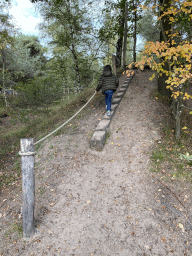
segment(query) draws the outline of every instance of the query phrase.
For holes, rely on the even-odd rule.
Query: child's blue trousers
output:
[[[113,94],[113,90],[108,90],[104,92],[105,96],[105,102],[107,107],[107,111],[111,111],[111,102]]]

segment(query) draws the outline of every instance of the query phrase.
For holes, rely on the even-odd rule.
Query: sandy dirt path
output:
[[[150,72],[138,72],[133,79],[113,118],[106,143],[102,151],[94,151],[89,148],[89,140],[87,136],[90,131],[90,121],[94,127],[98,122],[95,118],[101,118],[103,113],[96,110],[82,122],[78,133],[58,136],[52,139],[37,153],[41,156],[41,160],[37,160],[37,167],[43,177],[47,175],[54,178],[44,183],[47,195],[38,199],[38,208],[43,212],[35,214],[41,219],[37,225],[36,234],[33,240],[25,243],[20,241],[16,246],[19,251],[15,251],[14,255],[20,255],[24,256],[33,255],[91,256],[96,255],[100,256],[125,255],[135,256],[154,255],[162,256],[167,255],[179,256],[184,255],[192,255],[191,230],[190,221],[183,208],[182,213],[175,207],[182,208],[179,202],[149,171],[151,150],[155,142],[161,139],[159,131],[163,122],[166,112],[163,105],[151,99],[150,94],[156,85],[155,81],[149,83]],[[56,156],[50,160],[51,144],[56,146]],[[179,223],[183,223],[183,228],[179,227]]]

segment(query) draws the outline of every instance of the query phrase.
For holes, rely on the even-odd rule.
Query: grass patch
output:
[[[161,173],[161,175],[166,181],[171,180],[177,179],[182,181],[185,180],[191,183],[192,181],[192,167],[189,161],[181,158],[181,154],[186,154],[186,151],[190,156],[192,153],[191,142],[189,145],[189,141],[192,142],[191,132],[187,131],[182,131],[182,137],[178,143],[175,138],[174,131],[169,128],[170,127],[165,127],[163,131],[163,139],[156,144],[151,155],[151,172]]]
[[[39,186],[37,190],[40,194],[41,195],[42,195],[46,192],[45,191],[44,187],[40,186]],[[38,177],[41,178],[43,177]]]
[[[105,144],[106,144],[111,135],[111,132],[107,131],[105,140]]]
[[[89,88],[78,94],[72,94],[66,97],[64,101],[50,105],[47,111],[39,109],[38,111],[36,110],[34,115],[28,113],[34,111],[29,109],[25,111],[21,109],[13,109],[5,110],[1,109],[2,116],[5,112],[8,113],[8,123],[5,128],[1,122],[0,125],[0,169],[4,169],[5,163],[9,162],[13,166],[12,170],[4,171],[6,172],[1,173],[0,180],[0,190],[3,185],[8,185],[15,181],[15,177],[19,176],[21,172],[20,167],[20,157],[18,156],[18,152],[20,148],[20,138],[34,138],[34,141],[38,141],[45,136],[58,127],[62,124],[78,111],[88,100],[92,96],[94,92],[94,88]],[[58,131],[55,135],[63,133],[71,129],[70,125],[65,127]],[[96,96],[91,103],[97,101],[100,96]],[[35,149],[40,148],[43,142],[36,145]],[[79,114],[81,115],[75,118],[76,120],[81,117],[84,111]],[[18,116],[22,116],[22,120],[18,118]],[[74,124],[73,128],[75,131],[76,127]],[[26,116],[22,114],[26,112]]]
[[[167,105],[170,105],[171,101],[170,103],[170,98],[167,96],[159,93],[157,88],[153,90],[150,95],[151,99],[157,99],[163,103]]]
[[[6,239],[10,237],[12,234],[16,233],[16,234],[20,239],[22,236],[23,230],[22,225],[17,223],[16,221],[6,233],[5,231],[5,237]]]

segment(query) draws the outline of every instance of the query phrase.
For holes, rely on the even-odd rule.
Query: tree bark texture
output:
[[[160,75],[157,80],[158,84],[158,92],[163,95],[169,97],[167,98],[171,99],[171,91],[166,88],[167,85],[165,81],[167,80],[167,78],[166,74],[163,73],[161,77]],[[163,68],[166,70],[169,70],[169,66],[168,62],[165,62],[165,64]]]
[[[122,53],[123,45],[124,28],[124,11],[125,10],[121,9],[121,19],[119,21],[119,36],[116,46],[116,68],[120,68],[121,66]]]
[[[79,89],[82,89],[81,86],[80,72],[78,62],[77,56],[74,45],[72,42],[72,52],[75,64],[76,78],[77,76],[77,82]]]
[[[113,70],[113,72],[116,76],[116,57],[117,56],[113,55],[112,56]]]
[[[169,16],[165,15],[161,20],[161,25],[160,38],[160,42],[167,42],[169,38],[170,37],[168,37],[171,31],[171,25],[169,21]],[[170,90],[166,89],[167,84],[164,82],[168,79],[167,78],[166,74],[162,74],[162,76],[159,76],[157,81],[158,83],[158,90],[162,95],[167,96],[170,100],[171,94]],[[166,10],[170,7],[171,1],[169,0],[160,0],[160,8],[163,7],[164,7],[163,12],[161,9],[160,13],[160,17],[162,15],[164,11],[168,11]],[[169,70],[169,63],[167,62],[165,62],[164,70]],[[163,61],[164,61],[163,57],[162,60]]]
[[[126,62],[125,64],[126,60],[126,56],[127,44],[127,25],[128,9],[128,4],[126,1],[125,6],[125,14],[124,29],[124,41],[123,56],[123,70],[127,69],[126,68]]]
[[[136,62],[136,50],[137,36],[137,11],[135,11],[134,14],[134,38],[133,53],[133,62]],[[134,8],[136,9],[135,5]]]
[[[116,49],[116,67],[119,68],[121,67],[121,64],[122,52],[123,38],[119,38],[117,42]]]
[[[3,49],[1,51],[3,66],[3,77],[2,90],[5,102],[5,105],[7,109],[9,106],[7,99],[7,97],[5,87],[5,71],[6,67],[5,64],[6,66],[5,59],[5,53]]]

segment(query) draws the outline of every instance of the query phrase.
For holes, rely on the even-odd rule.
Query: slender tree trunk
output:
[[[158,92],[163,95],[168,97],[170,100],[171,96],[171,91],[166,88],[167,85],[165,81],[167,80],[167,78],[166,74],[163,73],[161,77],[160,75],[157,80],[158,84]],[[168,71],[169,70],[169,66],[168,62],[165,62],[163,68]]]
[[[190,27],[189,40],[190,42],[192,39],[192,25],[191,23]]]
[[[179,115],[181,114],[177,115],[175,119],[176,119],[175,134],[175,138],[176,136],[177,142],[180,138],[181,134],[181,115]]]
[[[183,106],[182,108],[183,102],[183,100],[181,95],[178,95],[180,96],[176,99],[173,99],[172,106],[173,104],[173,114],[175,118],[175,136],[177,140],[179,140],[181,135],[181,117],[183,110]]]
[[[113,55],[112,56],[113,70],[113,72],[116,76],[116,57],[117,56]]]
[[[4,52],[5,51],[1,50],[2,54],[3,68],[3,76],[2,91],[4,96],[5,104],[6,108],[10,107],[9,106],[7,99],[5,87],[5,57]]]
[[[72,25],[70,25],[71,41],[71,47],[68,45],[66,45],[70,50],[72,53],[74,60],[75,64],[75,68],[77,80],[77,83],[80,91],[82,89],[81,85],[80,70],[79,68],[77,54],[75,49],[74,40],[74,31]],[[64,1],[64,3],[68,11],[68,14],[72,16],[71,14],[71,10],[70,8],[71,2],[69,1]],[[62,13],[63,13],[59,7],[58,10]],[[72,50],[71,48],[72,46]]]
[[[135,11],[134,14],[134,39],[133,54],[133,62],[136,62],[136,50],[137,36],[137,11]],[[134,6],[134,9],[136,9],[136,6]]]
[[[127,69],[126,68],[126,62],[125,64],[126,60],[126,56],[127,44],[127,24],[128,8],[128,4],[126,1],[125,6],[125,15],[124,30],[124,41],[123,56],[123,70]]]
[[[121,67],[121,64],[122,52],[123,38],[119,38],[117,42],[116,49],[116,67],[119,68]]]
[[[169,21],[169,17],[165,15],[161,20],[160,24],[161,24],[160,38],[160,42],[167,42],[167,37],[170,33],[171,27],[171,25]],[[162,74],[162,76],[159,76],[158,79],[158,89],[159,93],[168,97],[169,98],[171,97],[171,93],[170,90],[166,89],[167,84],[164,82],[168,79],[167,78],[166,74]],[[170,7],[171,1],[172,0],[160,0],[160,8],[163,7],[164,7],[163,12],[161,9],[160,13],[160,16]],[[165,64],[164,69],[168,71],[169,71],[170,67],[168,62],[165,62]],[[163,61],[164,61],[163,57],[162,60]]]
[[[71,50],[74,60],[75,64],[75,68],[77,80],[77,83],[80,90],[82,89],[81,86],[80,72],[78,62],[77,56],[74,43],[73,40],[74,39],[73,36],[73,29],[74,28],[70,27],[71,32],[72,44],[72,50]]]
[[[124,11],[125,10],[121,9],[121,18],[119,22],[119,28],[120,26],[119,32],[120,30],[119,34],[119,38],[116,45],[116,68],[120,68],[121,66],[122,52],[123,44],[124,28]]]
[[[78,62],[77,56],[74,45],[72,42],[72,52],[75,64],[75,68],[77,80],[77,83],[80,90],[82,89],[81,86],[80,72]]]

